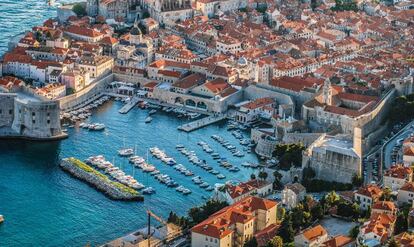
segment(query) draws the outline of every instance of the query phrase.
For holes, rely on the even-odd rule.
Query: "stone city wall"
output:
[[[64,111],[72,109],[80,106],[81,105],[86,103],[92,99],[97,97],[102,94],[102,93],[106,88],[109,83],[112,82],[114,77],[112,73],[102,79],[90,84],[89,86],[80,91],[70,95],[63,97],[59,99],[60,109]]]

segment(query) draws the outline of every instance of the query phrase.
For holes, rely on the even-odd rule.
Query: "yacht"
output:
[[[126,148],[118,150],[118,155],[121,156],[125,157],[130,156],[134,154],[134,150],[131,148]]]
[[[226,178],[226,176],[222,174],[218,174],[217,177],[218,179],[222,179]]]

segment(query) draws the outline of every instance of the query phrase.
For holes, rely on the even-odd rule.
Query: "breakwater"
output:
[[[66,158],[61,161],[60,166],[63,170],[67,172],[73,176],[85,182],[102,192],[110,198],[114,200],[135,201],[143,201],[144,199],[137,191],[129,187],[119,183],[111,180],[105,175],[77,159],[73,158]]]

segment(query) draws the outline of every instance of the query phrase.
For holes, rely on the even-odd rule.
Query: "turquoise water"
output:
[[[220,134],[240,148],[235,138],[225,130],[225,124],[214,125],[189,133],[176,131],[177,126],[187,121],[162,112],[155,114],[150,124],[143,123],[149,110],[134,109],[126,115],[122,115],[117,112],[123,105],[119,102],[108,102],[93,114],[91,121],[106,123],[107,129],[103,132],[92,132],[82,129],[69,129],[70,138],[60,142],[50,143],[19,141],[0,141],[0,213],[5,215],[6,221],[0,228],[0,246],[28,246],[32,244],[44,246],[79,246],[87,243],[98,244],[145,226],[145,209],[150,208],[165,219],[171,209],[183,215],[191,207],[202,203],[202,196],[208,196],[210,192],[200,189],[191,182],[191,177],[186,177],[170,167],[150,156],[150,162],[156,165],[161,172],[168,174],[177,181],[192,190],[192,194],[185,196],[172,189],[158,183],[153,177],[138,170],[135,171],[135,177],[146,185],[155,187],[157,191],[155,195],[145,196],[145,203],[111,201],[99,192],[63,172],[57,165],[60,158],[73,156],[84,159],[92,155],[103,154],[109,160],[115,159],[115,163],[123,168],[127,173],[132,174],[132,166],[124,159],[117,156],[117,150],[124,145],[137,147],[139,155],[145,156],[147,149],[154,146],[160,147],[177,160],[212,185],[221,181],[204,170],[189,163],[186,158],[175,149],[176,144],[181,143],[193,150],[216,169],[235,181],[247,179],[252,171],[240,167],[242,161],[257,161],[253,154],[249,154],[242,158],[236,158],[209,137],[213,134]],[[196,144],[200,139],[208,143],[211,147],[228,158],[231,163],[236,164],[243,170],[237,173],[231,173],[221,167]]]
[[[156,187],[157,194],[145,197],[145,203],[112,201],[82,182],[71,177],[58,168],[58,160],[64,157],[73,156],[83,159],[93,155],[103,154],[111,161],[115,156],[115,163],[132,175],[132,167],[123,159],[117,157],[116,150],[124,145],[136,146],[140,155],[145,155],[147,148],[157,145],[212,185],[220,180],[200,168],[192,165],[179,153],[175,150],[175,145],[181,143],[192,148],[198,155],[230,178],[237,180],[246,180],[252,171],[245,170],[239,165],[242,171],[235,173],[229,173],[217,165],[196,143],[200,140],[204,140],[227,157],[234,164],[239,164],[243,161],[256,161],[255,155],[248,155],[242,159],[231,156],[229,152],[214,142],[209,136],[218,133],[233,142],[238,143],[222,125],[210,126],[188,134],[176,131],[176,127],[186,121],[158,112],[151,124],[143,123],[148,111],[135,109],[125,116],[117,112],[122,104],[110,101],[93,114],[92,121],[105,123],[108,127],[105,132],[91,132],[80,129],[69,129],[70,138],[63,141],[50,143],[21,141],[0,140],[0,214],[4,214],[6,221],[0,227],[0,246],[82,246],[89,242],[93,245],[99,244],[145,226],[145,211],[147,207],[166,219],[170,209],[184,215],[190,207],[203,203],[202,196],[206,196],[210,193],[200,189],[192,183],[190,178],[183,175],[154,159],[149,159],[164,173],[168,173],[177,181],[193,191],[190,195],[184,196],[171,189],[159,184],[153,177],[143,174],[140,170],[136,170],[135,177],[146,185]],[[0,0],[0,55],[6,51],[8,40],[15,35],[30,29],[33,25],[40,24],[48,18],[56,15],[56,9],[47,7],[45,0]]]

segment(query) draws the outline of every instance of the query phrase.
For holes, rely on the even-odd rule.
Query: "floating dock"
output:
[[[124,114],[128,113],[139,101],[142,101],[142,99],[137,97],[133,97],[132,99],[119,110],[119,113]]]
[[[226,115],[220,115],[216,116],[209,116],[180,126],[177,129],[187,132],[190,132],[197,129],[202,128],[206,126],[223,120],[226,119]]]

